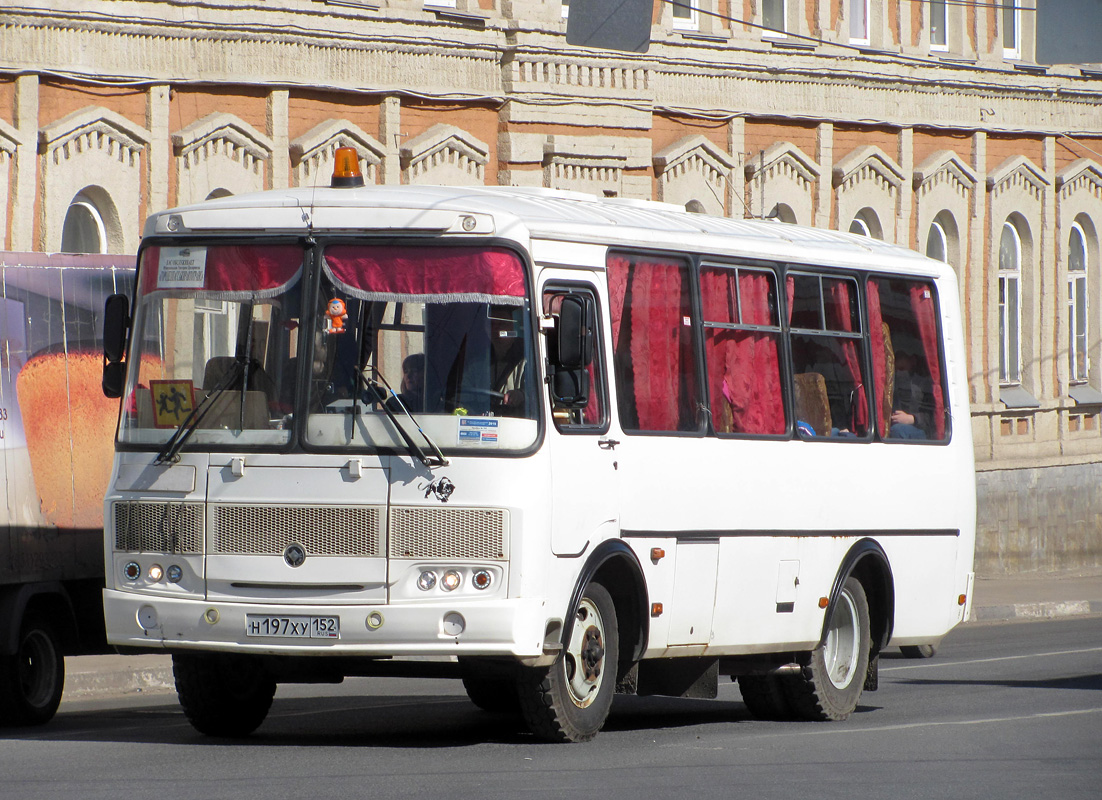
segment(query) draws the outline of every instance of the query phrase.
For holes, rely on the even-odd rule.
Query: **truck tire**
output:
[[[0,724],[11,726],[42,725],[54,717],[60,703],[64,687],[65,665],[59,637],[54,627],[40,615],[34,614],[26,616],[21,627],[16,654],[0,657]]]

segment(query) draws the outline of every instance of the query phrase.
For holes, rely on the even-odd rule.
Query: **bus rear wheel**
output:
[[[799,675],[786,675],[780,679],[786,695],[789,707],[797,718],[820,721],[842,721],[856,709],[868,670],[871,643],[869,608],[864,588],[856,578],[850,577],[846,581],[837,599],[830,609],[825,640],[807,657]]]
[[[521,712],[530,730],[539,738],[553,742],[583,742],[594,738],[602,727],[610,710],[617,677],[618,651],[618,634],[615,607],[607,589],[593,581],[585,590],[573,618],[569,645],[550,668],[524,668],[516,682]]]
[[[60,641],[54,628],[39,616],[31,615],[26,618],[20,630],[17,653],[0,657],[0,724],[18,726],[41,725],[53,718],[61,701],[64,684],[65,666]]]
[[[194,728],[201,733],[211,736],[238,738],[251,734],[264,720],[271,706],[276,689],[276,683],[260,662],[248,656],[177,654],[173,656],[173,670],[177,692],[185,715]]]

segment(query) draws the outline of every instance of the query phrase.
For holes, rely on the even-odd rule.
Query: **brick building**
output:
[[[714,215],[759,216],[863,233],[943,257],[957,268],[964,303],[980,501],[977,570],[990,573],[1102,565],[1102,189],[1102,68],[1034,64],[1035,25],[1032,11],[967,0],[681,0],[655,6],[650,50],[642,55],[571,47],[565,40],[567,7],[559,0],[16,0],[0,13],[0,250],[134,253],[147,212],[214,196],[327,181],[332,153],[339,144],[357,148],[370,182],[545,186],[682,204],[695,200]]]

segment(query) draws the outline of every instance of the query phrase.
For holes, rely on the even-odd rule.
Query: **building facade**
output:
[[[336,146],[356,147],[368,182],[542,186],[685,204],[730,217],[759,216],[873,235],[944,259],[957,268],[964,307],[979,491],[977,571],[988,574],[1102,565],[1102,84],[1102,67],[1037,65],[1032,59],[1036,29],[1034,9],[965,0],[681,0],[655,3],[650,51],[630,54],[573,47],[565,39],[568,5],[556,0],[15,0],[0,15],[0,251],[135,253],[144,216],[156,209],[247,191],[326,183]]]

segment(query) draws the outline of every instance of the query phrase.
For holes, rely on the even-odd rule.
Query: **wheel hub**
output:
[[[600,630],[594,626],[590,626],[585,630],[584,643],[581,651],[583,671],[586,680],[591,682],[596,680],[600,675],[605,652]]]

